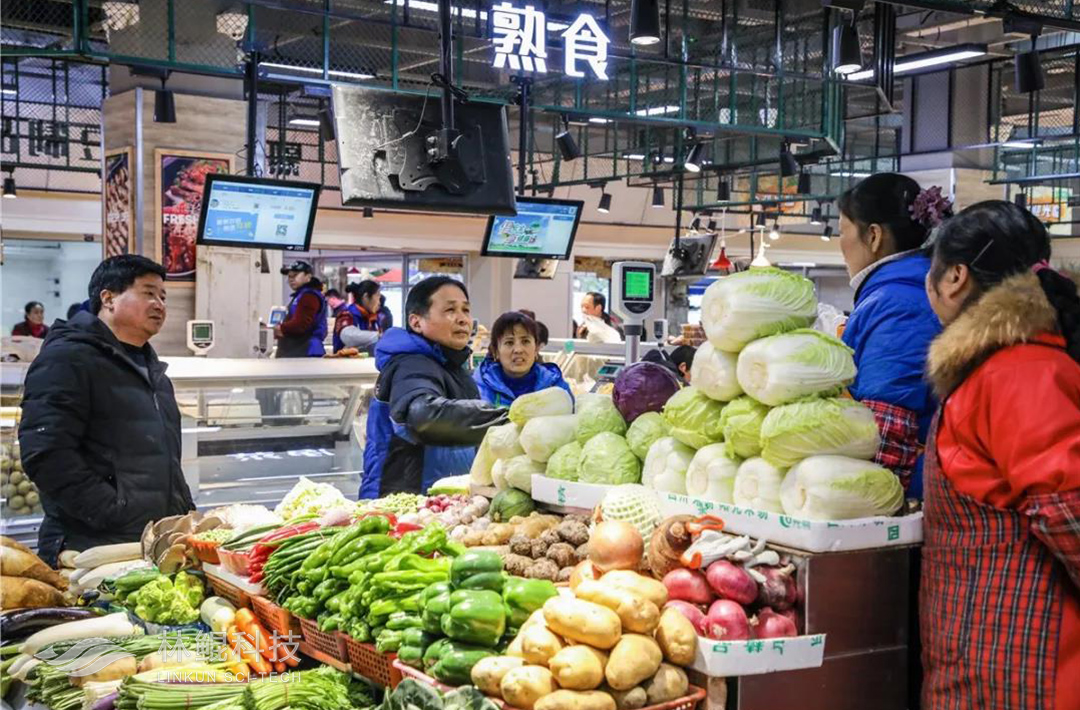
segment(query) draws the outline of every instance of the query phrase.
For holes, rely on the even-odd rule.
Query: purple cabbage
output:
[[[639,362],[623,369],[617,377],[614,384],[613,401],[620,413],[629,425],[639,416],[647,412],[661,412],[666,401],[679,390],[679,383],[673,372],[661,365],[650,362]]]

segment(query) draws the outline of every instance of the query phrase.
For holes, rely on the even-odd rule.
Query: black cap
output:
[[[313,270],[311,265],[307,262],[302,260],[296,260],[290,264],[281,268],[280,272],[282,275],[286,275],[290,272],[299,272],[312,273]]]

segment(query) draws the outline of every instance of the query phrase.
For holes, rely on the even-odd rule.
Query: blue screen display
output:
[[[524,257],[566,258],[568,254],[581,208],[581,203],[568,204],[537,202],[519,198],[517,202],[518,215],[514,216],[496,216],[491,219],[486,250],[488,254]]]
[[[243,183],[214,180],[205,199],[207,203],[203,238],[219,242],[232,242],[240,246],[258,243],[284,248],[303,249],[307,238],[307,230],[312,212],[316,207],[315,202],[317,190]]]

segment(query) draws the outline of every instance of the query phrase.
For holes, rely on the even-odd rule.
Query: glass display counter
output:
[[[541,349],[541,355],[545,361],[557,364],[563,372],[564,377],[576,394],[593,391],[598,381],[602,382],[611,379],[615,371],[625,365],[625,343],[613,344],[590,343],[584,340],[572,339],[553,339]],[[643,357],[646,353],[659,347],[656,342],[644,342],[639,345],[639,356]]]

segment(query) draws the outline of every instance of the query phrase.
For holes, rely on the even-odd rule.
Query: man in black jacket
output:
[[[139,255],[120,255],[103,261],[92,275],[89,288],[90,312],[79,312],[69,321],[56,321],[26,376],[19,434],[24,469],[40,491],[45,515],[39,534],[39,554],[52,566],[63,549],[85,550],[96,545],[137,541],[147,521],[191,511],[195,507],[181,468],[180,417],[171,382],[149,341],[162,327],[166,318],[164,268]]]
[[[479,392],[469,369],[472,322],[468,294],[463,284],[448,277],[435,276],[425,279],[410,289],[406,302],[406,329],[392,328],[378,342],[375,353],[379,376],[367,421],[367,436],[360,499],[369,499],[400,491],[423,493],[440,477],[468,474],[478,445],[489,427],[506,423],[507,412],[479,399]]]

